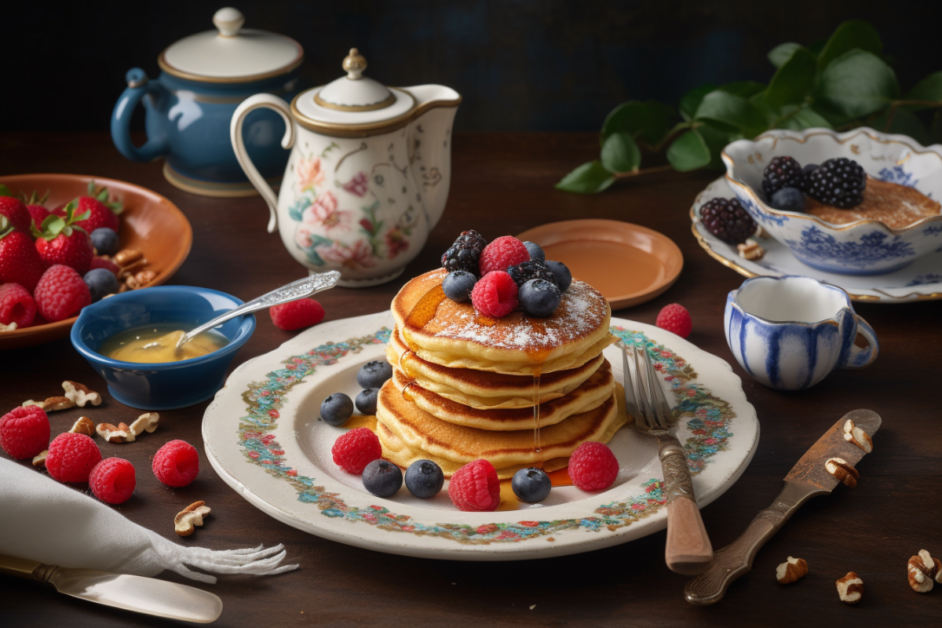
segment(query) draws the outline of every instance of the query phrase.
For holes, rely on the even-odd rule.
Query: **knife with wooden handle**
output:
[[[0,555],[0,573],[52,584],[60,593],[104,605],[150,615],[197,623],[211,623],[220,616],[223,606],[222,601],[218,596],[193,587],[152,578],[84,569],[64,568],[35,561]]]
[[[688,602],[699,605],[711,605],[722,599],[730,583],[751,570],[753,560],[758,551],[806,501],[816,496],[829,494],[840,482],[825,469],[825,461],[835,457],[842,458],[854,466],[865,456],[865,451],[851,440],[845,439],[844,425],[849,419],[871,437],[881,427],[881,418],[876,412],[861,409],[850,412],[833,425],[801,458],[785,478],[785,487],[769,508],[762,510],[739,538],[730,545],[715,552],[713,562],[707,571],[690,581],[685,588],[685,596]]]

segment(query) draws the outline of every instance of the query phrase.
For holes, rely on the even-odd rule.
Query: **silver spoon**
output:
[[[196,336],[233,318],[287,302],[310,296],[334,287],[341,277],[339,271],[331,271],[326,273],[316,274],[306,278],[292,282],[227,312],[182,335],[175,346],[175,351],[179,351],[184,344]]]

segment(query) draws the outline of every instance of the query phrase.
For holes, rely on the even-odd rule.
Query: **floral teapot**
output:
[[[347,75],[326,85],[306,90],[288,103],[272,94],[257,94],[245,100],[233,113],[230,131],[233,148],[242,168],[270,207],[269,233],[278,228],[288,252],[312,272],[341,271],[340,286],[359,287],[377,285],[395,279],[421,250],[444,209],[450,185],[452,124],[461,96],[446,86],[424,85],[406,88],[389,88],[363,75],[368,63],[354,47],[342,63]],[[278,198],[248,157],[242,133],[242,122],[251,111],[261,108],[274,109],[288,124],[281,146],[292,149]]]

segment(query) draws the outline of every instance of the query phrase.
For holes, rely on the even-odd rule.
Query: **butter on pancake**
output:
[[[467,368],[514,375],[543,374],[576,368],[594,359],[613,340],[609,332],[611,308],[602,295],[588,284],[575,280],[563,294],[557,311],[547,319],[530,318],[518,310],[503,318],[494,319],[480,315],[470,303],[458,303],[446,298],[429,302],[440,290],[440,285],[447,273],[443,268],[421,275],[406,283],[393,300],[391,309],[404,341],[418,356],[427,361],[453,368]],[[415,310],[427,310],[420,325],[408,319]]]

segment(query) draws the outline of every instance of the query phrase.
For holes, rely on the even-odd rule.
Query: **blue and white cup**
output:
[[[783,390],[798,390],[808,388],[818,383],[836,368],[857,369],[868,367],[879,354],[879,343],[871,326],[854,311],[848,294],[841,288],[806,277],[786,276],[782,277],[759,277],[746,280],[739,289],[729,293],[724,314],[724,328],[727,341],[736,360],[756,380],[770,387]],[[867,340],[867,347],[863,348],[854,345],[858,332]]]

